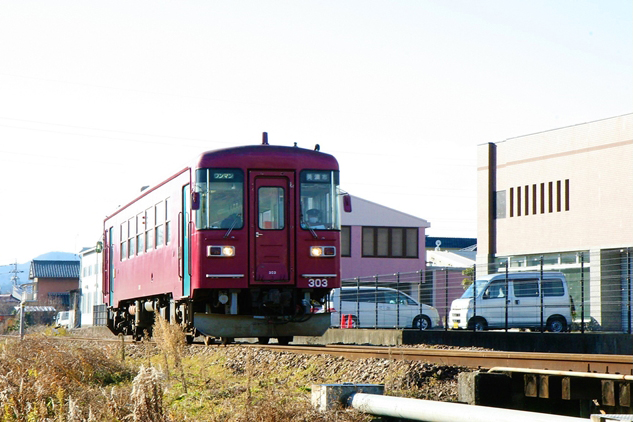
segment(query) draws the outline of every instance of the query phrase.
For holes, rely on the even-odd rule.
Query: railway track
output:
[[[461,366],[476,369],[488,369],[496,367],[508,367],[543,370],[583,372],[589,372],[601,374],[610,374],[633,375],[633,356],[623,355],[591,354],[548,353],[528,352],[509,352],[484,350],[423,348],[419,347],[400,347],[341,345],[314,346],[306,345],[281,345],[273,344],[263,345],[243,342],[238,345],[302,354],[326,354],[345,357],[351,359],[375,358],[424,361],[435,364],[450,366]],[[62,341],[83,341],[97,343],[120,343],[121,339],[71,337],[49,337],[50,339]],[[218,344],[206,346],[202,343],[194,343],[193,347],[225,347]],[[139,344],[125,338],[125,344]],[[1,336],[5,338],[17,338],[13,336]]]
[[[289,351],[294,353],[327,354],[347,357],[351,359],[370,358],[396,359],[426,361],[431,363],[443,365],[485,369],[496,367],[511,367],[531,369],[563,371],[588,372],[607,374],[633,375],[633,357],[622,355],[570,354],[490,351],[455,349],[431,349],[407,347],[350,346],[336,345],[329,345],[324,347],[304,346],[278,346],[273,344],[264,346],[260,345],[255,347],[264,347],[275,350]]]

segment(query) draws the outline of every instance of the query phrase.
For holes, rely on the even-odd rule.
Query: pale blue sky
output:
[[[177,171],[202,151],[228,146],[260,143],[262,131],[269,131],[270,143],[311,147],[316,143],[340,161],[342,187],[352,194],[428,220],[431,236],[476,236],[476,145],[633,112],[633,3],[629,0],[560,0],[538,1],[489,0],[345,1],[32,1],[4,0],[0,22],[0,265],[25,260],[53,250],[72,252],[95,243],[101,234],[103,217],[133,197],[142,185],[153,184]]]

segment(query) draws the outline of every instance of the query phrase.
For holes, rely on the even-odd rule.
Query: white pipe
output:
[[[590,419],[578,418],[523,411],[482,406],[475,406],[464,404],[432,401],[370,394],[356,393],[351,396],[348,403],[354,408],[363,412],[375,415],[429,422],[505,422],[509,421],[516,422],[586,422]]]
[[[523,368],[501,367],[493,367],[487,371],[490,372],[512,372],[534,374],[542,375],[561,376],[584,378],[591,378],[609,380],[621,380],[633,381],[633,376],[621,374],[607,374],[583,372],[548,370],[531,369]]]

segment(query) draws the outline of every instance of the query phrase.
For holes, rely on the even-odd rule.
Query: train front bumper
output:
[[[331,313],[311,314],[305,316],[305,320],[297,321],[283,321],[268,317],[244,315],[209,314],[203,313],[194,313],[194,326],[201,334],[211,337],[228,337],[237,338],[260,337],[316,336],[322,336],[330,326]]]

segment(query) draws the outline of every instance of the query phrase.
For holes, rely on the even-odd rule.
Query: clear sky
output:
[[[229,146],[261,143],[261,132],[267,131],[272,144],[312,147],[317,143],[340,160],[342,188],[350,193],[430,221],[432,236],[476,237],[476,147],[480,144],[633,112],[633,2],[629,0],[467,0],[199,1],[71,1],[3,0],[0,4],[0,265],[25,261],[50,251],[78,252],[82,247],[94,245],[101,235],[103,218],[134,197],[142,186],[154,184],[181,169],[200,152]]]

